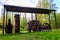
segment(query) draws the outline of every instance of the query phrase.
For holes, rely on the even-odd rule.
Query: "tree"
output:
[[[60,29],[60,13],[58,13],[56,14],[57,20],[57,27],[59,27]]]
[[[53,4],[54,0],[43,0],[39,0],[38,3],[37,7],[40,8],[44,8],[55,9],[56,4]],[[49,23],[48,16],[49,15],[41,14],[36,14],[39,15],[37,17],[38,21],[39,19],[41,23],[47,22],[48,23]],[[50,19],[52,28],[56,27],[55,26],[54,14],[52,11],[50,15],[53,15],[49,17],[52,18]],[[41,1],[41,3],[39,2]]]
[[[23,16],[23,18],[21,18],[20,22],[20,26],[23,27],[27,25],[27,21],[26,17]]]
[[[38,0],[38,2],[37,7],[40,8],[48,8],[49,6],[48,0]],[[47,16],[48,18],[48,16],[44,14],[36,14],[37,15],[37,19],[38,21],[39,19],[42,24],[46,22],[48,22]]]

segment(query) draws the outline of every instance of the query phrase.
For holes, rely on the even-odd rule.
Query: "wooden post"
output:
[[[33,21],[33,13],[31,13],[31,18]]]
[[[20,31],[20,15],[16,14],[15,17],[15,33],[19,33]]]
[[[56,11],[54,11],[55,23],[55,27],[58,28],[57,25],[56,15]]]
[[[35,17],[37,21],[37,14],[35,14]]]
[[[8,12],[6,10],[6,25],[7,23]]]
[[[50,13],[48,14],[49,18],[49,23],[51,27],[50,15]]]
[[[4,28],[5,16],[5,9],[4,7],[3,19],[3,25],[2,30],[2,34],[4,34]]]

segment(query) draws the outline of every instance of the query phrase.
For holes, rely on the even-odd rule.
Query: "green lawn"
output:
[[[38,32],[26,33],[22,33],[14,34],[10,34],[0,35],[0,40],[60,40],[60,29],[57,29],[53,30],[49,32]]]

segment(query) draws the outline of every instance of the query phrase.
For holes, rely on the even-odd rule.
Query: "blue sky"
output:
[[[56,7],[58,7],[57,12],[60,12],[60,0],[54,0],[54,3],[56,3]]]

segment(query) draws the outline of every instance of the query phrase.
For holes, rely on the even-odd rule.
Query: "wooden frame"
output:
[[[13,12],[23,12],[27,13],[25,12],[29,13],[33,13],[38,14],[36,13],[41,14],[48,14],[49,18],[49,24],[51,24],[50,19],[50,14],[53,10],[54,14],[55,20],[55,26],[57,27],[56,14],[56,10],[50,9],[37,8],[27,7],[16,6],[10,5],[4,5],[4,10],[5,8],[3,16],[4,15],[5,16],[5,12],[6,10],[6,15],[7,16],[8,13],[8,11]],[[4,16],[3,18],[3,35],[4,33],[4,19],[5,17]],[[8,18],[6,17],[6,20]]]

